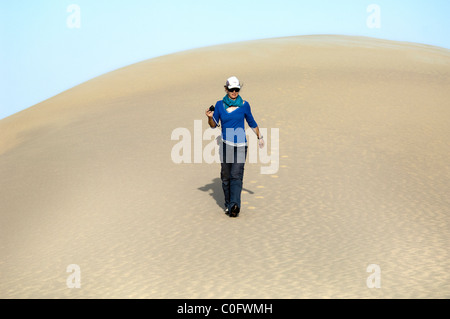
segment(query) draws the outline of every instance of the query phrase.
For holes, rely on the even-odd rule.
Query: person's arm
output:
[[[252,114],[250,105],[247,101],[247,108],[245,114],[245,115],[247,122],[252,129],[256,135],[259,141],[259,145],[261,149],[262,148],[264,147],[264,141],[263,137],[260,132],[259,127],[254,118]]]
[[[214,111],[210,111],[209,107],[206,111],[206,115],[208,118],[208,123],[211,128],[215,128],[221,126],[219,125],[220,117],[220,113],[219,102],[217,102],[215,108],[214,106]]]
[[[210,111],[209,108],[208,108],[205,113],[208,118],[208,123],[211,128],[216,128],[217,125],[216,124],[213,118],[213,111]]]
[[[261,134],[259,128],[260,127],[255,127],[257,128],[252,128],[252,129],[255,133],[258,139],[258,142],[259,146],[261,149],[264,148],[265,145],[264,138]]]
[[[258,139],[258,140],[263,139],[263,137],[260,133],[259,127],[255,127],[257,128],[252,128],[252,129],[256,135]]]
[[[217,125],[214,121],[212,117],[210,118],[209,118],[208,122],[211,128],[213,128],[213,129],[217,127]]]

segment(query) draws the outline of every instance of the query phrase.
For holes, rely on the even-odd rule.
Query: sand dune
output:
[[[263,40],[204,48],[156,58],[120,69],[87,82],[26,110],[0,121],[0,298],[450,298],[450,232],[450,50],[435,47],[357,37],[333,36],[307,36]],[[246,83],[241,95],[251,103],[255,118],[262,128],[280,128],[280,169],[276,175],[260,175],[261,163],[246,165],[242,215],[236,220],[228,218],[220,206],[223,200],[218,164],[173,164],[171,132],[178,127],[194,131],[194,120],[202,120],[204,130],[207,124],[204,109],[224,96],[223,85],[226,78],[235,74]],[[81,289],[71,289],[66,286],[67,265],[78,264],[81,270]],[[381,272],[381,288],[368,289],[367,282],[369,264],[379,265]]]

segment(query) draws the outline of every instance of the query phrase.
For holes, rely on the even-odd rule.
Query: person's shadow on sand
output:
[[[210,196],[215,200],[217,205],[222,209],[225,209],[225,202],[224,195],[222,187],[222,182],[220,178],[215,178],[212,182],[212,183],[206,185],[198,188],[201,191],[206,192],[210,192]],[[243,188],[242,190],[247,192],[250,194],[254,194],[254,192],[250,190]]]

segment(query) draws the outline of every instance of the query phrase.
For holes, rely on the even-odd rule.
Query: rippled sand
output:
[[[355,37],[331,36],[311,36],[264,40],[199,49],[153,59],[118,70],[87,82],[0,122],[0,298],[450,298],[449,252],[450,234],[450,51],[436,47]],[[203,131],[207,125],[204,109],[223,97],[223,81],[232,74],[246,82],[242,94],[251,104],[255,118],[261,127],[270,129],[265,139],[270,141],[271,129],[279,128],[279,171],[272,175],[261,175],[262,163],[246,164],[242,213],[238,219],[230,219],[222,212],[223,199],[218,164],[173,164],[171,132],[177,128],[187,128],[193,133],[195,120],[203,120]],[[81,289],[69,289],[66,284],[69,264],[78,264],[81,270]],[[377,264],[381,270],[381,288],[369,289],[367,266]]]

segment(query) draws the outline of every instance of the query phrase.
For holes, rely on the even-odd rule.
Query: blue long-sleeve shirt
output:
[[[245,132],[245,119],[249,126],[254,129],[258,126],[252,114],[250,105],[246,100],[243,105],[230,113],[225,109],[223,101],[218,101],[215,106],[215,110],[214,112],[213,119],[218,126],[220,120],[222,127],[222,138],[223,142],[229,145],[236,146],[247,146],[247,140]]]

